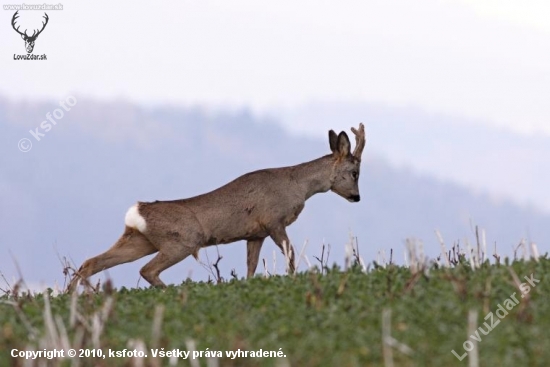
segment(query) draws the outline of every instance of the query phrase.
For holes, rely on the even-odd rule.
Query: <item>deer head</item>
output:
[[[27,30],[24,32],[19,31],[19,25],[16,29],[15,23],[17,18],[19,18],[18,11],[12,16],[12,26],[15,31],[20,34],[22,38],[25,42],[25,46],[27,53],[31,54],[34,48],[35,41],[38,36],[44,29],[48,22],[49,18],[45,12],[44,19],[45,17],[45,22],[42,22],[43,25],[41,30],[33,30],[33,34],[30,36],[26,34]]]
[[[361,122],[359,129],[351,128],[355,136],[356,146],[352,155],[351,150],[351,145],[347,134],[343,131],[338,135],[332,130],[329,131],[329,142],[332,153],[333,151],[334,164],[331,176],[331,190],[351,202],[358,202],[360,199],[358,183],[360,170],[361,157],[365,144],[365,133],[364,126]]]

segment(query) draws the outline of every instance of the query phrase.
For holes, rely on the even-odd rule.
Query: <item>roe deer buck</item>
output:
[[[145,256],[158,252],[156,256],[139,271],[142,277],[153,286],[166,287],[159,277],[161,272],[191,255],[197,258],[199,249],[207,246],[247,240],[247,276],[251,277],[255,272],[264,239],[269,236],[288,257],[289,273],[294,271],[294,252],[286,232],[286,227],[295,221],[304,207],[306,200],[315,194],[330,190],[352,202],[358,202],[360,198],[358,185],[361,157],[365,144],[364,124],[360,124],[358,129],[350,128],[355,135],[356,146],[352,155],[348,135],[342,131],[338,136],[333,130],[329,130],[329,142],[332,153],[312,161],[289,167],[260,170],[246,174],[211,192],[191,198],[171,201],[139,202],[129,209],[125,218],[125,230],[120,239],[106,252],[85,261],[75,274],[68,287],[69,292],[74,290],[80,279],[84,280],[98,272],[120,264],[134,261]]]

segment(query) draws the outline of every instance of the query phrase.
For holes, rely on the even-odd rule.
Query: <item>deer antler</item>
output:
[[[352,127],[351,130],[354,133],[356,142],[356,146],[352,156],[355,156],[358,160],[362,160],[361,159],[362,152],[365,146],[366,141],[365,136],[365,131],[363,123],[360,123],[358,130]]]
[[[18,11],[16,11],[12,18],[12,26],[14,30],[18,33],[23,36],[25,36],[25,39],[36,39],[37,36],[43,31],[47,24],[49,20],[49,18],[47,14],[46,14],[42,17],[45,18],[45,22],[41,22],[43,23],[43,25],[42,29],[37,32],[37,30],[33,30],[33,34],[32,36],[28,36],[26,32],[26,31],[23,33],[19,31],[20,26],[17,26],[17,29],[15,23],[17,18],[19,18]]]
[[[35,38],[43,31],[47,24],[49,19],[48,15],[45,12],[45,15],[43,17],[45,18],[45,22],[41,22],[43,23],[43,25],[42,29],[35,34],[36,30],[33,30],[33,36],[32,34],[31,38]]]
[[[18,33],[23,36],[27,36],[26,33],[23,33],[19,31],[19,25],[16,29],[15,25],[16,19],[19,18],[18,11],[16,11],[13,16],[12,19],[12,26],[14,30]]]

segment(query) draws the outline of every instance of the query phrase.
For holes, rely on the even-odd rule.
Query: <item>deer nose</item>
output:
[[[352,195],[349,199],[351,200],[349,201],[355,202],[359,202],[360,200],[360,195]]]

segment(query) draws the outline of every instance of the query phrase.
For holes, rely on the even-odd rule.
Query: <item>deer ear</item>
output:
[[[21,38],[24,39],[25,39],[25,35],[23,34],[21,34]]]
[[[347,135],[343,130],[338,136],[337,143],[337,152],[339,156],[344,157],[349,155],[350,153],[351,145],[349,139]]]
[[[338,137],[336,133],[332,130],[330,130],[329,133],[329,142],[330,148],[333,153],[337,150],[337,143]]]

